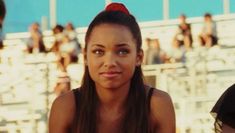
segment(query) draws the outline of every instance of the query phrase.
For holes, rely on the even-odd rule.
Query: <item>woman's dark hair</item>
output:
[[[0,19],[4,19],[6,13],[6,9],[5,5],[4,0],[0,0]]]
[[[141,67],[142,66],[137,66],[133,75],[132,79],[125,106],[125,114],[121,124],[121,133],[147,133],[150,131],[149,120],[149,105],[147,104],[147,100]],[[78,100],[79,104],[79,107],[77,107],[75,122],[76,127],[78,128],[75,130],[80,132],[78,133],[95,133],[97,129],[97,107],[99,102],[95,87],[95,84],[90,75],[88,71],[88,66],[85,66],[85,71],[82,84],[80,88],[80,95]],[[126,26],[131,32],[133,37],[136,42],[137,52],[141,51],[142,42],[140,29],[134,17],[121,11],[103,11],[97,15],[93,20],[89,26],[85,38],[85,52],[86,52],[89,39],[92,32],[95,27],[102,24],[116,24]]]

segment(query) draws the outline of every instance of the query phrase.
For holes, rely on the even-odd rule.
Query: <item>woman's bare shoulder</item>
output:
[[[66,133],[68,129],[72,123],[74,117],[75,109],[75,99],[73,91],[71,91],[67,93],[56,98],[53,103],[50,111],[49,124],[49,133],[55,133],[57,132]]]
[[[158,99],[163,99],[161,98],[165,99],[169,99],[170,97],[168,93],[164,91],[154,88],[153,91],[152,97],[153,99],[157,98]]]
[[[54,101],[52,105],[52,109],[53,107],[57,108],[60,108],[62,110],[70,110],[75,108],[75,99],[74,92],[72,91],[70,91],[62,95],[57,97]]]
[[[153,122],[153,124],[158,132],[162,132],[175,133],[175,114],[173,104],[171,98],[168,93],[165,92],[158,89],[154,89],[153,92],[150,103],[151,114],[151,118]]]
[[[160,112],[158,111],[169,109],[173,109],[172,106],[173,108],[173,104],[170,96],[168,93],[158,89],[154,89],[152,95],[150,103],[151,110],[154,114],[154,112],[157,113],[162,113]]]

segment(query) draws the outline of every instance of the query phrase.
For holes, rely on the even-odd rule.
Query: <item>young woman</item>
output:
[[[168,94],[162,91],[144,85],[141,65],[143,58],[143,52],[141,48],[142,43],[140,29],[134,17],[129,12],[123,4],[117,3],[112,3],[106,7],[106,9],[97,15],[91,23],[88,28],[85,39],[85,51],[84,55],[85,61],[85,73],[83,78],[83,82],[80,88],[57,98],[53,103],[49,120],[49,133],[133,133],[175,133],[175,116],[172,102]]]

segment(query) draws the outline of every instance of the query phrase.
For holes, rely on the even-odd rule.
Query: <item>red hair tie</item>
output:
[[[120,3],[113,3],[109,4],[107,7],[106,5],[105,11],[120,11],[128,15],[130,15],[129,11],[128,10],[125,6],[124,4]]]

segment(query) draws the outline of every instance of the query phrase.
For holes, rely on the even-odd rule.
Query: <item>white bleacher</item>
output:
[[[160,65],[156,65],[144,66],[143,71],[144,69],[144,75],[148,76],[152,75],[156,77],[155,80],[157,88],[167,91],[171,95],[175,108],[176,115],[177,129],[179,133],[205,133],[203,132],[209,133],[213,133],[213,124],[214,120],[209,113],[216,101],[225,90],[227,88],[231,85],[235,83],[235,62],[230,69],[224,69],[211,70],[205,69],[205,73],[198,72],[193,66],[188,67],[183,64],[176,64],[175,66],[172,64],[164,64],[165,66]],[[235,58],[235,56],[232,57]]]
[[[42,55],[27,55],[23,56],[21,61],[23,61],[21,64],[12,62],[12,64],[5,63],[0,65],[0,83],[2,87],[0,91],[0,107],[1,105],[0,114],[0,132],[14,133],[18,132],[27,133],[37,132],[38,133],[45,133],[47,129],[46,123],[49,110],[54,96],[53,93],[53,88],[56,82],[56,63],[52,58],[50,54],[46,55]]]

